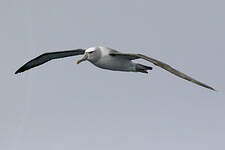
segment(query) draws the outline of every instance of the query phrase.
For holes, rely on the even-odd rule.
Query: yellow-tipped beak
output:
[[[77,64],[80,64],[81,62],[86,61],[88,57],[86,56],[88,55],[83,55],[85,56],[81,59],[77,61]]]

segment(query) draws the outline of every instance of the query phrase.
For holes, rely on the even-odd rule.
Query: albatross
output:
[[[167,64],[161,61],[142,54],[124,53],[122,53],[116,50],[110,48],[99,46],[97,47],[93,47],[85,49],[64,50],[64,51],[51,52],[45,53],[33,59],[26,63],[15,72],[15,74],[21,73],[25,71],[43,64],[51,60],[56,59],[73,56],[80,55],[84,55],[83,58],[77,61],[77,65],[84,61],[88,61],[93,64],[97,67],[114,71],[136,72],[147,73],[148,73],[148,70],[152,70],[154,68],[142,64],[136,63],[132,60],[141,59],[142,59],[151,63],[166,70],[167,71],[181,78],[208,89],[215,91],[216,90],[212,87],[189,76],[181,72]]]

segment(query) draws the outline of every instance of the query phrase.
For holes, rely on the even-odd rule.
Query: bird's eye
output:
[[[95,51],[92,51],[88,53],[90,53],[90,54],[94,52]]]

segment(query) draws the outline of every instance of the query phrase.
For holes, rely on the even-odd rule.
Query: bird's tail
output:
[[[140,64],[136,64],[135,68],[136,72],[147,73],[148,73],[147,70],[152,70],[153,68],[149,66],[147,66]]]

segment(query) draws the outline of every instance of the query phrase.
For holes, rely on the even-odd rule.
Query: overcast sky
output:
[[[0,63],[1,70],[0,87],[1,91],[0,98],[0,150],[58,150],[67,149],[90,150],[147,150],[151,149],[158,150],[225,150],[225,144],[225,58],[225,2],[217,0],[190,0],[186,1],[178,0],[107,0],[0,0],[0,41],[1,56]],[[190,75],[216,88],[219,92],[213,92],[178,78],[171,74],[147,62],[140,61],[148,65],[155,67],[149,74],[117,72],[99,69],[87,62],[78,65],[74,64],[81,56],[55,60],[19,75],[14,75],[15,71],[27,61],[45,52],[77,48],[86,48],[99,45],[110,47],[125,52],[142,53],[161,60]]]

